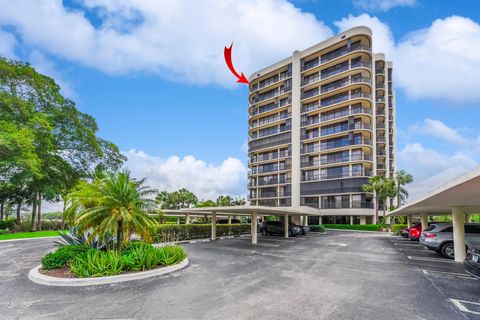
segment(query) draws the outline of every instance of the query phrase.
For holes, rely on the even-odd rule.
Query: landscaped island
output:
[[[55,277],[72,278],[96,277],[111,276],[129,272],[138,272],[177,264],[186,259],[187,255],[186,251],[181,246],[164,246],[158,248],[144,242],[134,241],[120,251],[94,248],[84,245],[77,245],[77,244],[61,246],[55,251],[50,253],[43,257],[40,273]]]

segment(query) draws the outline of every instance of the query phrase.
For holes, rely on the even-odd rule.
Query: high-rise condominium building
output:
[[[395,97],[392,85],[392,63],[386,60],[384,54],[372,54],[372,31],[366,27],[355,27],[305,50],[293,52],[291,56],[251,75],[249,89],[249,200],[251,205],[274,206],[310,206],[322,211],[323,223],[372,223],[374,214],[374,194],[363,191],[362,186],[373,175],[394,176],[395,166]]]

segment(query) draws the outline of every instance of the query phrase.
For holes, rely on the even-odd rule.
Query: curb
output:
[[[356,232],[372,233],[383,234],[392,234],[389,232],[377,231],[363,230],[359,230],[345,229],[327,228],[327,230],[339,231]]]
[[[169,242],[152,244],[154,246],[159,247],[168,245],[183,244],[194,243],[198,243],[227,239],[235,238],[239,237],[243,237],[252,236],[249,234],[244,234],[240,235],[236,235],[228,236],[217,237],[216,240],[213,240],[209,238],[194,239],[190,240],[185,240]]]
[[[112,276],[89,278],[62,278],[54,277],[42,274],[39,271],[41,265],[34,268],[29,271],[28,276],[29,280],[38,284],[49,286],[77,287],[82,286],[90,286],[97,285],[112,284],[135,280],[137,280],[169,274],[184,268],[190,263],[187,257],[181,262],[174,265],[152,270]]]
[[[26,238],[12,239],[0,240],[0,245],[1,243],[12,242],[20,241],[31,240],[48,239],[60,238],[58,237],[60,236],[48,236],[44,237],[36,237]]]

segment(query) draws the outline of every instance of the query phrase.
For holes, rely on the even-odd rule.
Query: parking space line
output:
[[[264,237],[260,237],[257,239],[262,240],[268,241],[281,242],[295,242],[294,240],[274,239]]]
[[[480,303],[461,300],[450,298],[450,300],[460,311],[477,315],[480,315],[480,311],[477,311],[471,310],[466,306],[470,305],[474,306],[480,310]]]
[[[411,260],[428,261],[438,262],[451,263],[457,263],[453,260],[451,260],[444,258],[431,258],[425,257],[411,256],[407,256],[409,260],[410,258]]]
[[[400,243],[394,243],[394,245],[399,246],[405,246],[418,247],[422,247],[418,244],[412,243],[404,243],[406,244]]]
[[[214,246],[212,247],[208,247],[208,249],[220,250],[224,251],[228,251],[236,253],[241,253],[252,254],[256,252],[257,251],[251,250],[243,249],[228,247],[218,246]]]
[[[478,279],[475,278],[466,273],[462,273],[446,272],[442,271],[426,270],[424,269],[422,270],[425,275],[437,276],[458,278],[477,281]]]
[[[432,253],[435,251],[431,251],[427,249],[421,248],[395,248],[401,251],[415,251],[428,252],[432,252]]]
[[[281,245],[268,243],[263,243],[257,242],[256,246],[273,247],[278,247]],[[237,242],[244,243],[250,245],[251,243],[250,241],[246,241],[243,239],[229,239],[229,242]]]

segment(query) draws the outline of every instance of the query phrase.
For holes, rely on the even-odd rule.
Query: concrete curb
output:
[[[14,242],[18,241],[33,240],[48,239],[52,239],[59,238],[59,236],[48,236],[44,237],[40,237],[24,238],[14,239],[0,240],[0,245],[1,243]]]
[[[27,277],[33,282],[43,285],[50,286],[76,287],[83,286],[88,286],[110,284],[142,279],[164,275],[177,271],[186,267],[190,263],[187,257],[181,262],[174,265],[152,270],[104,277],[88,278],[62,278],[54,277],[42,274],[38,270],[42,267],[40,265],[30,270]]]

